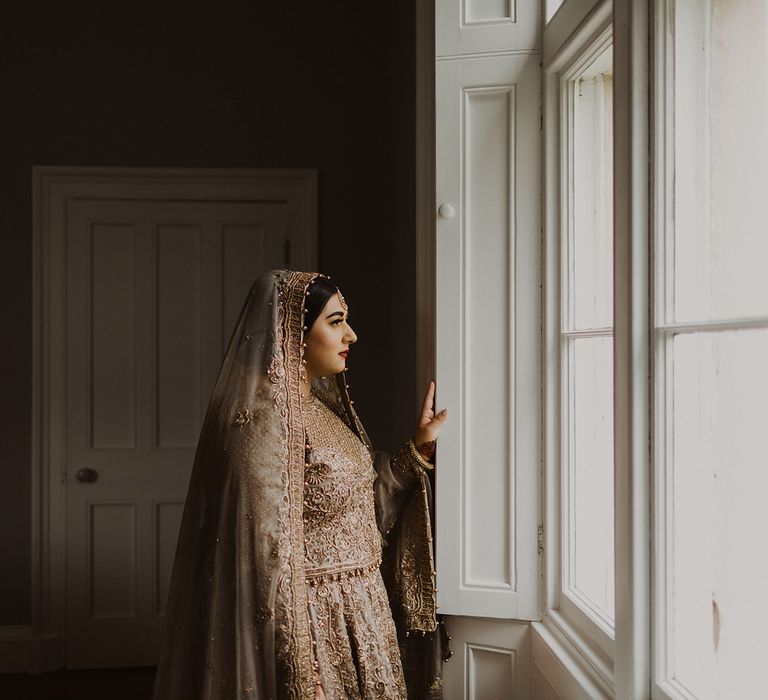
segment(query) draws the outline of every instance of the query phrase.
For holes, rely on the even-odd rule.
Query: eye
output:
[[[333,321],[332,320],[332,325],[337,325],[343,322],[343,320],[341,319],[337,319]]]

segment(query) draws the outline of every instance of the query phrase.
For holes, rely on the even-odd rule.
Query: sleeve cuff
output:
[[[407,478],[417,478],[426,470],[430,470],[434,468],[433,464],[427,460],[418,452],[412,439],[401,447],[392,460],[393,467],[399,472]]]

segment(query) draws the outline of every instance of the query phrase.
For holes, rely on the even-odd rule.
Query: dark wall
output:
[[[315,168],[320,172],[320,269],[335,278],[348,300],[359,340],[348,374],[355,402],[375,445],[390,451],[411,434],[416,408],[412,400],[415,375],[414,244],[414,10],[407,0],[378,3],[326,2],[276,3],[238,0],[213,3],[111,2],[7,0],[0,5],[0,305],[5,333],[0,366],[2,443],[0,509],[0,625],[26,624],[30,619],[30,468],[32,235],[31,168],[35,165]]]

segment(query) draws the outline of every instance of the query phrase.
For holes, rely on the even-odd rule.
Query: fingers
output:
[[[444,409],[430,421],[419,426],[415,434],[414,443],[417,445],[437,440],[443,424],[448,416],[448,410]]]
[[[427,412],[432,410],[434,400],[435,388],[435,384],[434,380],[431,380],[425,395],[421,410],[421,415],[424,416],[428,413]]]
[[[441,411],[434,417],[433,422],[437,422],[441,424],[446,420],[448,415],[448,409],[444,409]]]
[[[423,425],[430,427],[434,427],[442,425],[448,416],[448,409],[444,409],[433,417],[426,419],[426,415]]]

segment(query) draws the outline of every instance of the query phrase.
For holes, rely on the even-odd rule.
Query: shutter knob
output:
[[[455,216],[455,209],[451,204],[445,203],[439,206],[438,211],[438,216],[443,219],[453,219]]]

